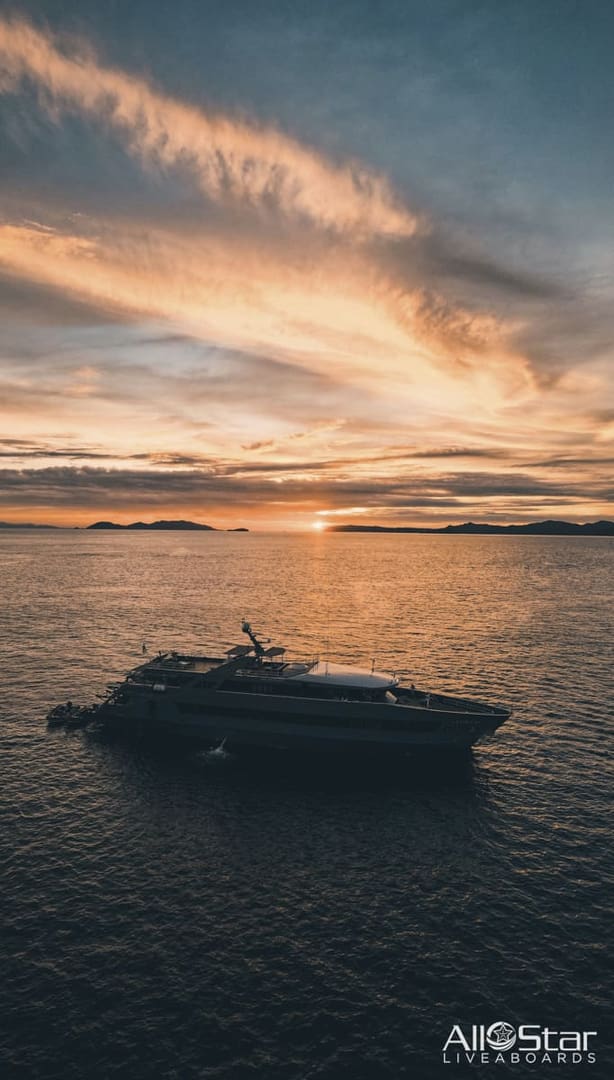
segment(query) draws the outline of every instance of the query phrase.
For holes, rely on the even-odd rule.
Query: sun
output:
[[[312,523],[312,528],[317,531],[323,531],[326,527],[326,523],[321,520],[317,520]]]

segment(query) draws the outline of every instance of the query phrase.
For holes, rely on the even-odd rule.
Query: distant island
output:
[[[64,527],[60,526],[56,526],[51,524],[40,524],[16,522],[12,522],[0,521],[0,529],[60,529]]]
[[[614,522],[602,520],[593,523],[577,524],[564,521],[548,520],[544,521],[516,525],[478,524],[470,522],[459,525],[449,525],[439,528],[351,524],[330,526],[326,529],[330,532],[393,533],[452,534],[572,535],[614,536]]]
[[[82,527],[88,530],[129,530],[152,531],[220,531],[216,527],[201,523],[184,520],[159,520],[152,522],[136,522],[125,525],[109,521],[98,521],[88,526]],[[58,531],[74,528],[81,528],[78,526],[58,526],[50,524],[43,524],[0,521],[0,529],[53,529]],[[235,532],[250,532],[247,527],[236,527],[221,531]]]
[[[109,521],[99,521],[85,527],[90,530],[141,530],[164,531],[218,531],[210,525],[183,520],[158,520],[150,523],[136,522],[126,525],[114,523]]]

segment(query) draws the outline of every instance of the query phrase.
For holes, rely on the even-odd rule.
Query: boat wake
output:
[[[217,746],[205,752],[204,756],[207,761],[216,762],[223,762],[232,759],[233,755],[225,749],[227,740],[225,737]]]

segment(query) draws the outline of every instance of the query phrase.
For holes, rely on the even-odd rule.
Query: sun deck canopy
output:
[[[305,683],[312,684],[319,684],[376,691],[396,686],[398,681],[394,676],[365,669],[320,661],[312,666],[308,671],[304,670],[304,665],[295,665],[303,670],[295,673],[288,671],[284,671],[284,677],[294,677]]]

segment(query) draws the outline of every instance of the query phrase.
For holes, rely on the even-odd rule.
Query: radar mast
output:
[[[244,620],[242,624],[242,631],[248,635],[254,647],[255,653],[259,658],[265,655],[265,650],[253,631],[251,625],[248,621]]]

